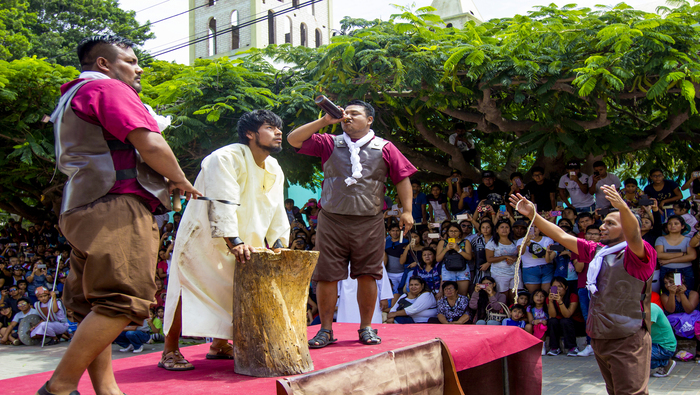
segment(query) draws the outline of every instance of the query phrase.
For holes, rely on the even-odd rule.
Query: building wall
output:
[[[239,25],[262,16],[267,16],[270,10],[276,13],[294,6],[292,0],[217,0],[213,6],[207,5],[190,12],[190,36],[203,41],[190,46],[190,64],[194,63],[194,59],[234,55],[238,52],[254,48],[261,48],[269,45],[267,18],[253,25],[239,28],[239,49],[232,49],[232,32],[225,33],[216,37],[216,55],[210,56],[210,40],[206,38],[209,34],[209,23],[212,18],[216,18],[216,27],[218,32],[231,27],[231,15],[234,9],[238,11],[238,21]],[[292,10],[283,14],[278,14],[274,17],[275,39],[274,44],[285,44],[285,28],[291,21],[291,43],[296,46],[301,44],[301,23],[305,24],[307,28],[307,46],[315,47],[315,30],[319,29],[321,33],[321,45],[328,44],[331,32],[332,10],[332,0],[323,0],[313,5],[313,15],[311,5]],[[211,0],[190,0],[190,8],[208,4]],[[294,3],[302,4],[306,0],[300,0]]]

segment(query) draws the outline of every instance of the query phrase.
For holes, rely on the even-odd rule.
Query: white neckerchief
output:
[[[171,123],[171,116],[167,116],[167,117],[159,115],[152,109],[152,107],[144,103],[145,108],[146,108],[151,116],[157,121],[158,127],[161,132],[167,128]],[[110,77],[102,73],[93,71],[82,71],[78,78],[81,79],[110,79]]]
[[[608,255],[615,254],[628,246],[626,241],[615,245],[611,247],[606,246],[599,250],[596,254],[591,262],[590,262],[587,274],[587,281],[586,286],[589,291],[593,294],[597,292],[598,290],[596,286],[597,277],[601,269],[604,258]]]
[[[362,172],[363,168],[360,162],[359,154],[361,147],[368,143],[376,135],[370,128],[369,133],[354,143],[344,131],[343,138],[349,149],[351,157],[352,172],[352,176],[345,179],[346,186],[349,186],[357,183],[357,179],[362,178]]]

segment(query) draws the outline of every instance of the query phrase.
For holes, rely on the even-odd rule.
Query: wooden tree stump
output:
[[[275,377],[305,373],[313,370],[313,364],[308,350],[306,311],[307,301],[311,277],[317,262],[319,251],[283,250],[279,255],[267,250],[252,254],[249,262],[236,262],[234,278],[234,293],[233,313],[235,373],[258,377]]]

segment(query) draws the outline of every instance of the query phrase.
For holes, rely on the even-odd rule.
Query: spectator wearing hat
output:
[[[589,177],[588,183],[589,187],[588,193],[595,196],[595,200],[596,208],[609,208],[611,205],[601,188],[604,185],[614,186],[619,191],[621,187],[620,179],[616,175],[607,172],[607,167],[603,161],[596,161],[593,165],[594,172],[592,177]]]
[[[560,197],[568,207],[573,207],[578,212],[590,212],[595,210],[595,200],[593,196],[589,194],[589,175],[585,174],[580,171],[580,163],[573,161],[566,164],[566,174],[561,177],[559,181],[559,189]],[[569,201],[569,196],[571,200]]]
[[[38,312],[32,307],[31,302],[28,298],[23,297],[18,301],[17,305],[20,311],[15,314],[4,335],[0,339],[0,343],[4,343],[8,341],[12,332],[14,328],[18,326],[21,320],[27,316],[34,314],[34,315],[38,315]]]
[[[521,239],[525,237],[527,232],[527,228],[529,224],[524,220],[520,219],[515,221],[512,225],[512,230],[514,239],[517,240]]]
[[[21,344],[18,338],[14,336],[9,326],[12,321],[14,314],[12,308],[9,304],[5,303],[0,303],[0,340],[4,338],[6,334],[10,333],[9,334],[6,341],[2,341],[1,345],[2,344],[10,344],[17,345]]]
[[[544,167],[536,166],[531,169],[533,181],[526,184],[524,190],[530,195],[537,207],[538,211],[550,211],[555,209],[556,205],[557,185],[549,179],[544,176],[545,172]]]
[[[510,188],[502,181],[498,179],[493,171],[484,171],[482,175],[482,182],[477,189],[477,193],[480,199],[488,201],[491,206],[505,204],[505,199],[509,192]]]

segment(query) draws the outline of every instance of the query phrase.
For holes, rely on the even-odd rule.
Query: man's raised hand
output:
[[[602,185],[601,189],[604,193],[606,198],[611,204],[615,208],[621,210],[628,207],[626,203],[622,198],[622,197],[614,186],[606,185]]]
[[[511,206],[515,209],[521,214],[527,217],[532,220],[535,215],[535,208],[534,204],[524,197],[519,193],[515,194],[511,194],[509,198]]]

